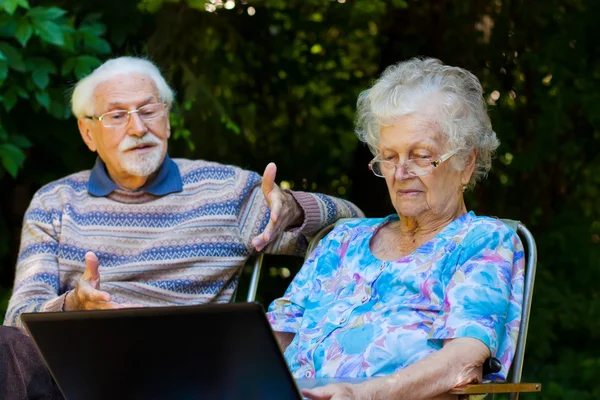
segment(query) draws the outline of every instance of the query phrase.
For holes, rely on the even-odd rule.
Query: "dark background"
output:
[[[522,398],[553,399],[600,399],[597,380],[600,375],[600,196],[600,106],[600,32],[597,28],[600,2],[593,0],[335,0],[241,0],[49,1],[4,0],[0,7],[0,277],[1,315],[10,294],[23,214],[34,192],[44,183],[92,166],[95,157],[84,147],[68,108],[68,88],[103,60],[119,55],[144,55],[155,60],[178,93],[172,117],[173,137],[169,148],[173,157],[199,158],[235,164],[261,173],[268,162],[276,161],[281,185],[342,196],[354,202],[372,217],[393,213],[384,184],[366,169],[372,154],[352,134],[356,98],[388,65],[415,56],[431,56],[476,73],[484,86],[494,127],[502,143],[488,179],[467,196],[468,207],[477,213],[522,220],[536,237],[540,257],[523,379],[544,383],[544,392]],[[267,262],[258,297],[265,302],[282,293],[294,271],[291,260],[274,256]]]

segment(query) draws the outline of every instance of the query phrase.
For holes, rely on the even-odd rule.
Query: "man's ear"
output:
[[[97,152],[97,147],[96,145],[90,129],[91,122],[87,119],[81,117],[78,121],[78,127],[83,140],[89,149],[93,152]]]
[[[166,117],[166,125],[167,139],[169,139],[171,135],[170,117],[170,112],[167,108],[165,119]]]
[[[474,149],[472,153],[468,156],[465,162],[465,167],[463,170],[461,180],[463,185],[464,185],[468,184],[474,172],[478,151],[477,149]]]

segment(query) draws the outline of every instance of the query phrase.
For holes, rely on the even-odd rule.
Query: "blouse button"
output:
[[[367,302],[368,298],[368,296],[366,295],[364,295],[361,300],[363,303]]]
[[[346,322],[346,318],[344,317],[340,319],[340,323],[345,323]]]
[[[307,370],[305,374],[306,378],[310,378],[312,376],[311,371]]]

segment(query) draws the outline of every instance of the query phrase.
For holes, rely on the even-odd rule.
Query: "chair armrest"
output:
[[[452,394],[462,395],[496,393],[511,393],[534,392],[540,392],[542,385],[539,383],[488,383],[484,384],[470,384],[452,389],[449,393]]]

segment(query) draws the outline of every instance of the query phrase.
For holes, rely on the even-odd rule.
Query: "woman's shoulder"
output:
[[[474,215],[476,213],[470,212],[472,216],[468,223],[469,227],[469,231],[482,232],[482,233],[489,232],[497,232],[507,234],[516,234],[515,230],[508,225],[500,219],[495,217]]]
[[[395,217],[391,214],[390,216],[381,218],[347,218],[338,220],[335,225],[334,231],[343,232],[355,232],[372,231],[376,229],[389,219],[393,219]]]
[[[382,218],[351,218],[341,219],[336,222],[334,227],[330,233],[326,236],[326,240],[330,242],[340,242],[353,241],[366,235],[370,237],[377,229],[380,226],[385,223],[386,220],[393,216]]]
[[[471,243],[483,241],[486,241],[490,244],[500,241],[508,241],[516,244],[521,242],[516,231],[512,227],[505,223],[500,219],[494,217],[484,216],[478,216],[471,212],[470,211],[471,217],[463,229],[464,237],[463,243]]]

